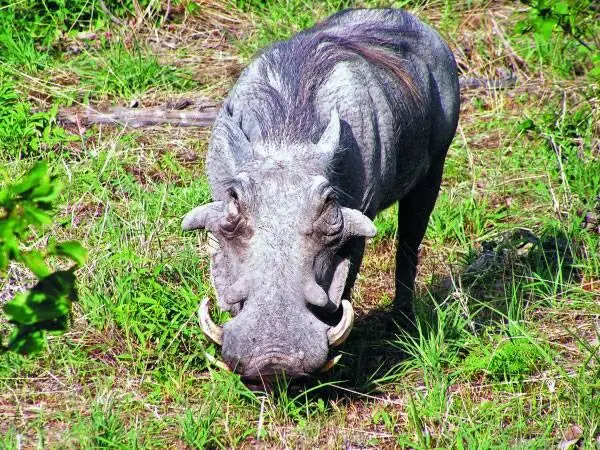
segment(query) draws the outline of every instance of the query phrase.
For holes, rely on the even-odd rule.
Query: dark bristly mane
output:
[[[373,22],[364,24],[357,24],[344,31],[329,29],[326,24],[300,34],[288,41],[275,44],[264,52],[260,58],[260,81],[256,81],[253,86],[255,101],[253,111],[259,125],[262,140],[300,142],[309,139],[314,142],[318,139],[324,127],[317,121],[316,96],[320,88],[327,80],[335,65],[341,62],[361,58],[373,65],[391,72],[400,83],[403,93],[400,97],[407,107],[411,105],[418,106],[420,102],[419,92],[406,68],[407,61],[402,58],[407,39],[416,37],[418,30],[412,28],[412,23],[406,23],[404,29],[400,31],[397,26],[388,26]],[[268,81],[274,77],[269,74],[276,74],[276,85]]]

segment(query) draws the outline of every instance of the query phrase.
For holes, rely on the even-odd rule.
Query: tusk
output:
[[[232,372],[231,368],[225,363],[216,359],[213,355],[209,355],[211,354],[205,352],[204,355],[208,363],[212,364],[221,369],[228,372]]]
[[[334,347],[342,344],[347,338],[352,328],[354,319],[354,312],[351,303],[347,300],[344,299],[340,302],[343,309],[343,315],[341,321],[336,326],[329,329],[327,333],[329,345]]]
[[[340,353],[339,355],[337,355],[333,358],[327,361],[319,370],[320,373],[324,373],[329,371],[330,370],[338,363],[342,356]]]
[[[207,241],[206,245],[208,252],[209,255],[212,256],[217,253],[220,249],[220,246],[218,242],[216,237],[212,233],[208,232],[207,235]]]
[[[200,326],[202,330],[210,340],[219,345],[222,345],[223,329],[219,326],[214,323],[210,317],[209,310],[209,298],[207,295],[201,302],[200,306],[198,310],[198,315]]]

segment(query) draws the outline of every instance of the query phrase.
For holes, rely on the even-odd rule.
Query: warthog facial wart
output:
[[[366,239],[377,234],[372,219],[380,211],[399,201],[394,312],[398,321],[412,321],[412,300],[418,250],[438,194],[445,157],[458,123],[459,89],[455,59],[438,33],[407,12],[396,9],[369,10],[356,9],[339,12],[314,27],[262,51],[243,72],[223,104],[214,125],[206,162],[213,202],[195,208],[183,218],[183,230],[204,229],[211,233],[211,277],[219,307],[234,316],[222,328],[210,319],[208,297],[201,301],[199,316],[201,329],[211,340],[222,346],[223,366],[235,371],[248,380],[268,380],[283,373],[289,380],[332,368],[340,356],[328,360],[330,348],[341,345],[350,334],[355,316],[349,297],[360,266]]]

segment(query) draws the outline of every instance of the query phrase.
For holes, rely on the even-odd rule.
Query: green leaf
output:
[[[42,322],[61,318],[70,314],[71,302],[66,295],[55,296],[49,293],[32,290],[32,291],[17,294],[15,297],[4,306],[4,310],[9,320],[18,326],[27,326],[36,324]]]
[[[9,321],[19,324],[24,324],[32,322],[35,315],[34,311],[28,304],[28,300],[30,293],[26,292],[20,292],[15,295],[12,300],[11,300],[4,305],[3,309]]]
[[[84,265],[87,259],[88,251],[77,241],[67,241],[56,245],[50,249],[53,254],[57,255],[64,256],[70,259],[80,266]]]
[[[529,118],[522,121],[518,124],[518,130],[521,132],[533,129],[535,128],[535,123]]]
[[[74,302],[77,298],[75,287],[75,277],[72,270],[67,270],[65,271],[58,271],[41,280],[33,289],[37,291],[46,293],[55,298],[62,296],[65,296]]]
[[[588,72],[588,76],[594,80],[600,80],[600,52],[592,57],[593,64],[594,64],[592,69]]]
[[[554,29],[557,23],[557,19],[553,17],[537,17],[534,21],[534,25],[537,33],[545,39],[548,40],[551,36]]]
[[[50,203],[58,198],[62,189],[62,184],[54,178],[44,181],[36,188],[31,192],[30,197],[31,200],[37,203]]]
[[[71,311],[71,300],[66,295],[62,295],[55,297],[47,293],[36,293],[35,296],[40,303],[32,305],[35,315],[35,323],[55,320],[69,316]]]
[[[29,203],[27,203],[23,205],[23,209],[26,217],[29,222],[36,226],[48,225],[52,223],[51,216],[43,211],[37,207]]]
[[[194,2],[188,2],[186,5],[186,10],[190,13],[192,14],[201,10],[201,7],[197,4]]]
[[[0,271],[2,271],[6,269],[8,265],[9,260],[8,255],[8,249],[1,245],[0,246]]]
[[[12,300],[5,304],[3,309],[9,320],[19,326],[32,325],[41,322],[59,319],[70,314],[72,301],[77,299],[74,274],[70,271],[60,271],[52,274],[39,281],[29,292],[18,293]]]
[[[8,202],[10,197],[10,193],[8,189],[0,189],[0,205],[1,207],[5,207]],[[3,170],[0,174],[1,177],[6,177],[9,175],[6,175]]]
[[[561,1],[557,3],[552,7],[554,13],[560,14],[561,15],[565,15],[569,14],[569,7],[568,3],[564,1]]]
[[[9,340],[9,349],[15,352],[23,355],[28,354],[30,355],[38,353],[45,347],[46,339],[45,334],[43,330],[37,330],[30,333],[21,334],[17,333],[14,333]]]
[[[0,236],[3,241],[1,248],[5,251],[8,259],[18,259],[21,253],[19,246],[19,242],[12,230],[4,230],[8,232],[1,234]]]
[[[514,28],[515,32],[519,34],[523,34],[531,30],[532,28],[531,24],[526,20],[521,20],[516,23]]]
[[[45,262],[44,257],[41,252],[35,250],[30,251],[22,253],[21,256],[22,261],[26,264],[29,269],[39,278],[43,278],[49,275],[51,272]]]
[[[39,184],[42,178],[47,175],[48,166],[46,162],[38,162],[29,172],[21,182],[11,187],[12,192],[15,194],[22,194]]]
[[[8,349],[17,353],[26,354],[37,353],[45,347],[46,333],[59,334],[64,333],[67,329],[73,301],[77,299],[77,294],[75,288],[75,276],[71,270],[56,272],[39,281],[29,292],[18,293],[13,299],[4,305],[3,309],[9,321],[15,325],[15,329],[11,334],[8,344]],[[36,254],[30,251],[27,255]]]

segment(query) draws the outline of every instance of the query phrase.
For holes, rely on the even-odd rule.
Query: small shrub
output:
[[[599,118],[595,110],[586,104],[575,106],[567,115],[554,105],[546,109],[544,113],[532,118],[528,118],[522,121],[520,125],[521,131],[543,138],[545,151],[542,155],[550,162],[549,167],[554,178],[561,183],[563,188],[578,200],[584,208],[591,208],[595,202],[600,188],[600,172],[598,168],[600,157],[594,147],[595,131]]]
[[[586,73],[593,80],[600,80],[600,53],[598,48],[592,44],[597,34],[597,16],[594,11],[593,0],[520,0],[530,7],[526,18],[517,23],[516,30],[519,34],[533,33],[540,55],[565,75]],[[561,31],[572,39],[559,41],[553,38]],[[561,51],[554,52],[555,48]]]
[[[30,103],[21,100],[22,96],[15,90],[10,78],[0,73],[0,153],[9,155],[15,158],[19,158],[44,155],[48,154],[48,150],[57,150],[62,149],[64,144],[79,139],[74,135],[69,135],[60,127],[56,123],[57,106],[47,111],[34,112]]]
[[[19,293],[2,307],[9,321],[16,326],[9,337],[7,347],[0,342],[0,353],[11,351],[24,354],[36,353],[42,349],[45,343],[46,332],[58,334],[66,331],[73,301],[77,299],[74,271],[85,262],[88,253],[78,242],[72,241],[57,243],[51,241],[45,249],[23,250],[20,244],[27,241],[33,227],[40,230],[52,222],[51,207],[59,194],[61,187],[57,180],[49,174],[46,163],[38,163],[21,181],[0,190],[0,274],[5,273],[11,260],[26,265],[40,281],[28,291]],[[64,257],[76,263],[70,269],[52,272],[46,262],[46,258],[52,256]]]
[[[498,343],[492,348],[485,346],[478,347],[470,352],[464,361],[464,365],[467,371],[471,373],[483,373],[495,380],[509,381],[520,380],[532,374],[541,368],[544,364],[544,357],[543,352],[540,347],[533,342],[530,338],[522,337],[516,337],[503,340]]]
[[[95,29],[107,28],[111,19],[98,1],[88,0],[21,0],[10,2],[7,6],[2,5],[0,17],[0,30],[17,30],[21,36],[27,36],[37,45],[50,50],[55,43],[65,34]],[[113,17],[130,17],[135,14],[134,0],[104,0],[105,7]],[[137,0],[140,7],[145,9],[151,0]]]

